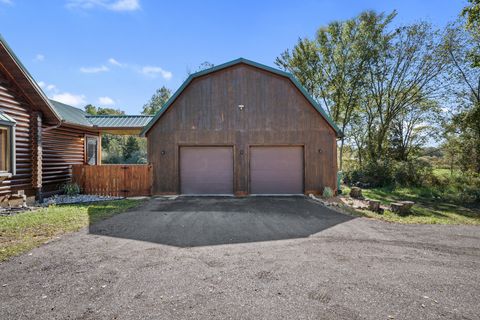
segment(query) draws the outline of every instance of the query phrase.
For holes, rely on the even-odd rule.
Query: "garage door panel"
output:
[[[182,194],[233,194],[233,151],[231,147],[180,147],[180,182]]]
[[[299,194],[303,193],[303,147],[251,147],[250,152],[250,171],[251,193],[254,194]]]

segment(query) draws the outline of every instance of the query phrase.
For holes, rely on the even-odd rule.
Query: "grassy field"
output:
[[[116,200],[118,201],[101,202],[84,204],[53,206],[35,211],[22,213],[11,216],[0,216],[0,261],[4,261],[8,258],[29,250],[46,242],[57,236],[70,232],[76,231],[91,224],[114,215],[125,211],[130,208],[137,206],[142,201],[138,200]]]
[[[480,204],[466,206],[456,203],[443,202],[431,197],[431,191],[427,188],[374,188],[372,189],[366,189],[362,190],[364,196],[369,199],[379,200],[382,204],[387,205],[393,202],[404,200],[414,201],[415,204],[412,210],[412,214],[404,217],[398,215],[388,210],[382,215],[366,210],[355,210],[356,214],[392,222],[407,223],[442,224],[465,224],[480,225]],[[343,194],[348,194],[350,188],[346,187]]]

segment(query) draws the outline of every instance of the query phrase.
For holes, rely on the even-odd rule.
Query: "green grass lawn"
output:
[[[130,208],[137,206],[142,200],[115,200],[117,201],[100,202],[85,204],[63,205],[49,207],[30,212],[21,213],[11,216],[0,216],[0,261],[4,261],[8,258],[29,250],[44,243],[57,236],[70,232],[76,231],[91,224],[125,211]]]
[[[412,214],[404,217],[398,215],[388,210],[382,215],[366,210],[355,210],[356,214],[392,222],[409,223],[438,224],[465,224],[480,225],[480,204],[469,206],[441,201],[432,197],[429,188],[374,188],[372,189],[363,189],[362,191],[364,196],[369,199],[379,200],[382,204],[387,205],[393,202],[405,200],[414,201],[415,204],[412,210]],[[348,196],[349,188],[343,188],[344,194]]]

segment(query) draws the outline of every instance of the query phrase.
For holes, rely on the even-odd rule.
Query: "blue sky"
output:
[[[319,27],[331,21],[350,18],[367,9],[389,12],[395,9],[399,12],[395,24],[426,20],[440,27],[455,19],[466,2],[461,0],[375,0],[271,1],[216,1],[90,0],[52,0],[46,1],[0,0],[0,32],[49,97],[80,107],[88,103],[119,108],[131,114],[139,113],[156,89],[164,85],[173,90],[177,89],[186,78],[188,70],[195,70],[204,60],[218,65],[241,56],[273,67],[275,58],[283,51],[293,46],[299,37],[311,37]]]

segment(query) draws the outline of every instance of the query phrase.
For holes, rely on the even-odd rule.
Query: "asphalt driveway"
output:
[[[480,228],[471,226],[403,225],[347,216],[330,210],[306,198],[181,198],[174,200],[151,199],[141,207],[91,226],[86,230],[65,236],[26,254],[0,264],[0,319],[478,319],[480,312]]]

